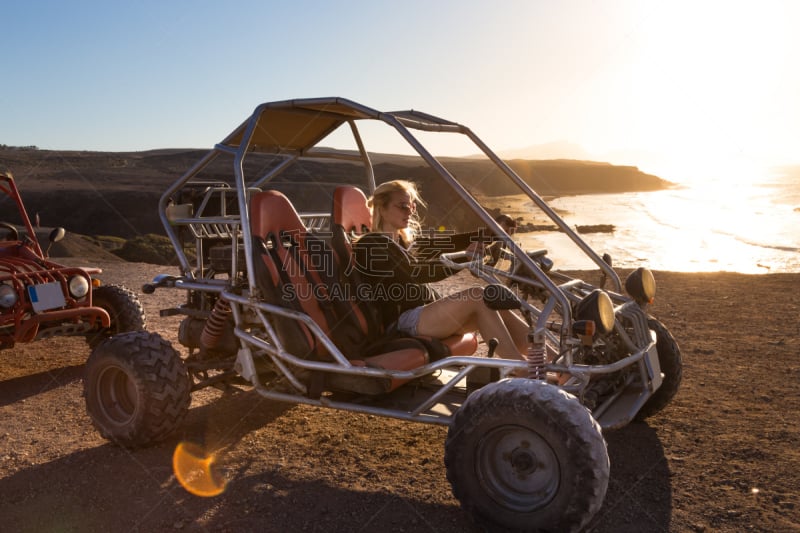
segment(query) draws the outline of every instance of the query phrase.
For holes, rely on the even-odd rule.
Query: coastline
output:
[[[792,228],[793,215],[783,206],[770,204],[778,201],[777,196],[762,196],[760,202],[744,214],[741,210],[742,194],[737,194],[708,206],[702,191],[676,194],[673,190],[642,193],[617,193],[573,196],[564,195],[547,198],[548,204],[556,213],[597,255],[610,254],[616,267],[635,268],[642,266],[655,270],[682,272],[736,272],[756,274],[783,273],[800,273],[800,243]],[[525,250],[546,249],[557,267],[573,270],[594,268],[594,264],[570,238],[526,196],[521,195],[481,197],[480,201],[493,213],[502,212],[517,220],[518,229],[513,238]]]

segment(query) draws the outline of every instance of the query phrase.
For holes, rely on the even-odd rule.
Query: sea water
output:
[[[746,273],[800,272],[800,180],[795,176],[785,173],[772,175],[756,184],[729,184],[714,181],[653,192],[570,196],[556,198],[549,202],[571,227],[607,224],[614,226],[613,232],[584,233],[580,236],[601,256],[605,253],[611,254],[614,266],[629,268],[643,266],[656,270],[683,272],[700,272],[723,271]],[[593,264],[563,232],[546,231],[517,234],[515,238],[526,249],[545,248],[559,269],[593,268]]]

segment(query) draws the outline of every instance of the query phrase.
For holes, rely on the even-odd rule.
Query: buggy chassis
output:
[[[680,352],[670,333],[646,311],[656,289],[651,272],[638,268],[623,285],[618,274],[518,175],[465,126],[417,111],[381,112],[339,97],[267,102],[168,188],[159,201],[159,216],[178,256],[180,275],[157,275],[142,292],[165,289],[186,291],[187,303],[161,313],[185,315],[178,340],[190,350],[182,359],[157,333],[135,333],[114,337],[96,349],[93,364],[115,367],[139,384],[150,367],[136,362],[144,351],[169,362],[174,371],[158,409],[143,393],[129,402],[146,408],[127,411],[104,406],[105,384],[87,378],[87,403],[94,422],[105,437],[127,446],[142,446],[164,438],[178,427],[188,407],[190,392],[209,386],[246,386],[271,399],[449,426],[445,460],[455,495],[480,523],[517,529],[552,527],[567,529],[584,527],[602,503],[608,480],[608,458],[600,429],[620,428],[635,418],[656,414],[672,399],[680,381]],[[519,361],[458,352],[417,366],[382,367],[362,364],[360,354],[347,353],[309,313],[267,295],[257,275],[260,260],[253,228],[254,217],[268,218],[270,213],[255,213],[253,199],[267,190],[293,187],[285,171],[301,161],[313,160],[364,168],[360,187],[368,196],[376,187],[375,169],[358,128],[361,121],[378,121],[393,128],[505,247],[509,266],[503,270],[475,260],[463,262],[458,254],[444,254],[440,259],[453,269],[466,269],[489,286],[525,288],[505,297],[497,309],[519,309],[530,322],[531,355],[547,359]],[[464,135],[544,214],[597,266],[608,290],[551,269],[543,253],[523,250],[450,170],[422,145],[413,131]],[[375,395],[338,389],[312,378],[318,375],[406,383]],[[287,321],[303,325],[325,358],[294,352],[280,329]],[[306,232],[323,235],[332,228],[331,211],[314,209],[300,213]],[[317,145],[338,128],[349,129],[357,151],[334,151]],[[311,181],[304,194],[322,189]],[[528,371],[531,378],[505,378]],[[226,160],[233,175],[221,170]],[[475,432],[489,436],[476,441]]]

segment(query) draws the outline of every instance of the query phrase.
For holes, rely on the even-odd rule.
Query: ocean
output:
[[[682,272],[705,272],[724,271],[750,274],[800,272],[800,181],[796,173],[774,173],[756,184],[727,184],[723,181],[711,181],[701,185],[691,185],[653,192],[570,196],[555,198],[548,203],[572,226],[609,224],[615,226],[612,233],[587,233],[581,235],[598,254],[609,253],[617,267],[630,268],[642,266],[655,270]],[[560,232],[519,233],[515,238],[526,249],[546,248],[549,256],[560,269],[593,268],[593,264]]]

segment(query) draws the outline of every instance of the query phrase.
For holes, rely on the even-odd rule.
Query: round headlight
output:
[[[602,333],[608,333],[613,330],[615,319],[613,304],[608,294],[599,289],[595,289],[585,297],[576,305],[575,312],[575,318],[578,320],[594,320],[597,330]]]
[[[630,274],[626,279],[625,284],[625,288],[628,294],[640,305],[652,303],[656,293],[656,283],[652,272],[648,269],[641,267]]]
[[[6,284],[2,284],[0,287],[0,307],[6,308],[10,308],[15,305],[18,300],[18,296],[17,292],[13,286]]]
[[[82,298],[88,294],[89,288],[89,284],[87,279],[79,275],[70,277],[68,285],[70,294],[77,299]]]

